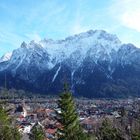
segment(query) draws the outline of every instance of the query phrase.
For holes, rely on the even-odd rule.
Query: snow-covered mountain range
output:
[[[6,72],[7,78],[8,88],[13,88],[29,90],[29,91],[50,94],[56,94],[62,91],[63,87],[63,84],[66,80],[69,84],[71,89],[75,95],[90,97],[124,97],[132,95],[135,96],[139,95],[140,89],[140,49],[136,47],[132,44],[124,44],[118,39],[116,35],[109,34],[105,31],[101,30],[92,30],[72,36],[70,36],[63,40],[56,40],[46,39],[39,41],[41,42],[32,41],[27,45],[24,41],[21,45],[21,47],[15,50],[11,53],[6,54],[0,58],[0,86],[4,85],[4,76]]]

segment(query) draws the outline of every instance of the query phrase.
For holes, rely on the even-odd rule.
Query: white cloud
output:
[[[72,28],[70,32],[72,34],[76,34],[87,31],[88,29],[88,28],[83,26],[79,23],[76,23]]]
[[[134,11],[126,13],[125,12],[122,16],[122,20],[123,24],[124,25],[130,28],[137,30],[139,33],[140,31],[140,8],[138,11]]]
[[[37,42],[39,42],[41,39],[42,38],[38,35],[40,34],[34,33],[30,34],[27,34],[25,35],[28,41],[35,40]]]
[[[70,33],[71,34],[76,34],[87,31],[89,28],[87,25],[85,27],[83,24],[85,21],[85,15],[84,14],[81,16],[82,13],[80,12],[84,9],[81,9],[82,5],[86,3],[85,2],[80,0],[76,1],[78,2],[78,5],[76,10],[75,11],[75,20],[73,20],[73,24],[71,24]]]
[[[124,26],[135,30],[139,32],[140,32],[140,0],[113,0],[111,8],[111,12],[114,14],[111,14],[115,16],[114,17],[118,19],[120,23]]]
[[[3,43],[7,43],[13,45],[11,46],[15,46],[15,48],[18,47],[19,44],[23,41],[24,41],[24,38],[22,36],[18,35],[17,34],[12,32],[4,31],[0,29],[0,42]]]
[[[4,30],[0,29],[0,45],[1,43],[0,48],[0,56],[6,53],[7,52],[11,52],[15,49],[19,47],[21,43],[22,42],[26,39],[25,38],[21,36],[16,34],[17,33],[6,31],[2,31]]]

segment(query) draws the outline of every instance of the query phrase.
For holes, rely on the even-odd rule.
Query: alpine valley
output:
[[[91,98],[94,97],[110,97],[114,98],[136,96],[140,96],[140,49],[136,47],[132,44],[124,44],[118,39],[116,35],[109,34],[105,31],[101,30],[92,30],[72,36],[70,36],[63,40],[56,40],[56,41],[49,39],[50,40],[45,39],[40,41],[41,42],[32,41],[27,45],[24,41],[21,45],[21,47],[15,50],[11,53],[6,54],[0,58],[0,86],[4,86],[5,80],[7,84],[7,88],[23,89],[35,93],[39,93],[46,94],[55,95],[62,92],[64,82],[68,82],[71,90],[75,96],[82,96]]]

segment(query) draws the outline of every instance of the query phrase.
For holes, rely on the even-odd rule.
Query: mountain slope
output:
[[[102,30],[96,30],[94,31],[90,30],[90,31],[66,38],[65,40],[56,40],[58,41],[44,39],[37,43],[35,41],[31,41],[28,45],[24,41],[21,45],[21,47],[13,51],[11,57],[5,61],[0,61],[0,85],[2,86],[4,82],[4,74],[7,73],[7,80],[9,88],[25,89],[33,92],[37,92],[47,94],[57,94],[62,91],[64,81],[68,82],[74,94],[76,95],[88,97],[116,97],[139,96],[140,87],[140,50],[131,44],[124,44],[114,35],[108,33]]]

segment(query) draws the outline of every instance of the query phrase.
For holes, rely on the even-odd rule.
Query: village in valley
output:
[[[85,132],[85,133],[92,134],[96,133],[101,125],[104,119],[107,118],[111,121],[114,126],[115,127],[117,127],[122,128],[120,129],[124,131],[125,138],[129,136],[129,131],[136,127],[140,127],[140,125],[136,123],[137,118],[140,116],[140,99],[138,98],[122,99],[96,99],[78,98],[74,98],[76,109],[79,116],[80,123],[83,128]],[[59,114],[60,110],[58,106],[58,101],[59,97],[53,97],[47,96],[37,97],[35,96],[31,98],[28,97],[12,99],[11,97],[10,99],[1,97],[1,102],[4,109],[9,111],[8,112],[10,117],[14,118],[13,121],[13,125],[15,125],[22,136],[22,140],[28,140],[29,134],[30,134],[33,127],[38,126],[42,128],[45,134],[46,140],[53,140],[57,139],[57,130],[62,128],[62,126],[57,119],[57,115]]]

